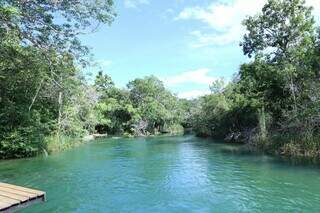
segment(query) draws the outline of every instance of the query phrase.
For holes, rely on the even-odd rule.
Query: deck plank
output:
[[[25,188],[26,187],[17,186],[5,183],[1,183],[0,181],[0,186],[3,187],[14,189],[27,192],[34,193],[38,195],[39,196],[41,196],[45,194],[45,192],[33,189]]]
[[[14,199],[2,196],[0,196],[0,201],[13,205],[14,204],[18,204],[22,201]]]
[[[15,194],[9,192],[3,191],[0,190],[0,195],[6,197],[13,199],[19,200],[20,202],[24,202],[30,199],[29,198],[28,196],[24,196]]]
[[[30,199],[37,197],[38,197],[38,195],[34,193],[27,192],[14,189],[2,187],[0,185],[0,191],[8,192],[14,194],[24,196],[26,196]]]
[[[46,193],[41,191],[22,187],[0,182],[0,212],[4,211],[5,212],[10,212],[23,208],[36,203],[45,201],[45,197]]]
[[[11,204],[8,204],[4,202],[0,201],[0,212],[3,208],[4,209],[8,208],[12,206]]]

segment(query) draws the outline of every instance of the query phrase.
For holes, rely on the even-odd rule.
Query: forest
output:
[[[312,8],[306,6],[304,0],[269,0],[259,14],[242,20],[247,31],[239,47],[248,58],[248,63],[242,64],[231,81],[218,80],[209,85],[212,93],[192,100],[180,99],[165,87],[164,83],[155,76],[134,79],[127,84],[126,88],[118,88],[106,71],[100,70],[93,83],[85,79],[84,69],[91,66],[89,49],[81,44],[78,36],[95,30],[101,24],[111,24],[117,17],[112,0],[90,1],[63,0],[59,1],[40,1],[1,0],[0,5],[0,159],[30,157],[46,152],[59,151],[75,145],[85,136],[95,134],[121,135],[127,137],[145,136],[163,134],[180,134],[190,127],[197,136],[223,139],[227,142],[245,143],[250,149],[289,156],[320,157],[320,83],[320,32],[312,15]]]
[[[287,0],[281,1],[269,0],[260,13],[255,16],[246,18],[243,23],[247,30],[240,45],[244,53],[251,61],[241,65],[239,71],[230,83],[216,82],[211,86],[212,94],[199,99],[197,108],[193,110],[195,116],[192,122],[196,133],[201,136],[210,136],[220,138],[224,138],[228,141],[241,141],[248,144],[251,149],[289,156],[297,157],[320,158],[319,121],[319,106],[320,32],[312,14],[312,8],[306,6],[303,0]]]

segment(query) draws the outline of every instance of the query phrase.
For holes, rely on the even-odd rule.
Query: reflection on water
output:
[[[0,162],[0,181],[31,187],[38,188],[47,192],[48,202],[24,210],[24,212],[272,212],[316,212],[320,207],[320,171],[317,167],[303,166],[294,166],[277,158],[260,155],[251,155],[239,152],[239,146],[218,143],[189,136],[183,137],[162,137],[143,139],[107,139],[45,158],[5,161]]]

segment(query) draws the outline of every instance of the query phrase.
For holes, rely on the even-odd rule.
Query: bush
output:
[[[74,138],[76,137],[60,136],[59,138],[56,136],[50,136],[45,138],[46,150],[49,154],[67,150],[78,146],[84,143],[85,143],[85,141],[78,137]]]
[[[16,158],[31,157],[36,155],[43,150],[45,146],[43,134],[36,131],[31,127],[27,127],[29,128],[20,128],[13,131],[4,135],[0,141],[0,158],[3,159],[12,158]]]

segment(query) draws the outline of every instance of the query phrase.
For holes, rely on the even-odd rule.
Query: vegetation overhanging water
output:
[[[249,58],[229,82],[220,78],[207,85],[210,93],[191,100],[180,98],[166,87],[165,83],[153,75],[130,80],[124,89],[117,87],[111,77],[102,70],[91,80],[87,79],[86,70],[94,67],[88,47],[82,45],[80,36],[96,27],[112,23],[117,18],[114,0],[89,1],[55,0],[42,1],[0,0],[0,159],[25,158],[21,160],[0,161],[0,181],[41,189],[48,193],[48,202],[25,210],[25,212],[177,212],[317,212],[320,208],[320,180],[318,165],[292,165],[290,161],[257,153],[271,153],[296,159],[305,158],[320,161],[320,30],[308,1],[300,0],[267,0],[258,14],[244,18],[242,24],[245,29],[241,44],[243,55]],[[187,129],[192,129],[198,137],[219,138],[232,143],[245,143],[248,153],[241,146],[187,136],[143,138],[144,136],[181,133]],[[82,139],[95,134],[110,135],[116,134],[128,138],[104,139],[85,144]],[[192,35],[209,37],[201,40],[211,42],[210,36],[195,30]],[[210,13],[197,7],[196,12]],[[182,12],[184,18],[189,15]]]
[[[192,127],[198,136],[206,136],[244,142],[259,150],[288,156],[307,157],[320,159],[320,140],[319,113],[320,87],[319,82],[320,32],[313,15],[315,11],[304,0],[268,0],[257,15],[244,18],[242,26],[246,29],[241,43],[242,53],[250,59],[247,63],[242,64],[232,81],[224,82],[221,78],[208,85],[211,93],[191,100],[181,99],[170,91],[161,80],[154,76],[132,79],[125,88],[118,88],[110,76],[101,70],[93,81],[89,81],[84,73],[86,68],[92,68],[88,48],[81,44],[79,34],[97,24],[111,24],[116,18],[116,8],[113,0],[103,0],[98,5],[93,1],[40,1],[1,0],[0,6],[0,159],[31,157],[37,154],[74,147],[72,142],[85,135],[96,133],[120,134],[129,137],[181,132],[185,128]]]

